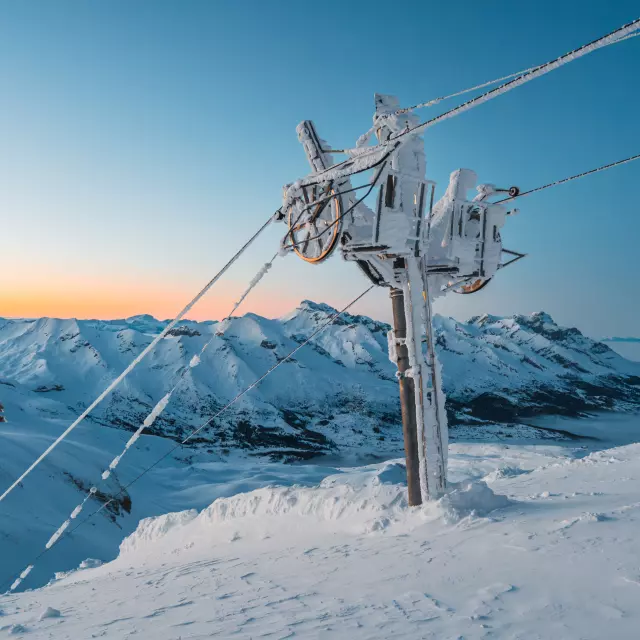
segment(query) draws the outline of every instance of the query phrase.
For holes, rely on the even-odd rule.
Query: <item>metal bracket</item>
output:
[[[520,253],[515,251],[502,248],[502,252],[515,257],[505,262],[498,265],[498,269],[504,268],[514,263],[527,256],[528,254],[524,253]]]

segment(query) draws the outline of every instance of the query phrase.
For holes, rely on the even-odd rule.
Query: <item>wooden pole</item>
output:
[[[402,417],[409,505],[414,506],[422,504],[422,498],[420,486],[418,447],[415,393],[414,380],[410,377],[405,377],[404,374],[410,367],[407,347],[405,341],[407,331],[403,291],[396,288],[391,288],[390,295],[392,306],[398,370],[399,374],[400,401]]]

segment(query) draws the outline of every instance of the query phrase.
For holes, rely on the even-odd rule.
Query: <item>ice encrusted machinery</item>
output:
[[[436,297],[450,293],[471,294],[483,288],[500,269],[524,256],[502,246],[501,231],[508,216],[518,212],[491,200],[500,195],[518,196],[518,188],[498,189],[494,184],[478,184],[474,171],[460,168],[452,173],[444,196],[434,204],[435,183],[427,179],[423,136],[406,134],[419,121],[411,111],[400,109],[396,97],[376,94],[372,129],[360,138],[355,148],[338,151],[348,157],[344,162],[334,163],[335,152],[320,138],[312,121],[304,121],[296,128],[313,173],[284,188],[284,202],[278,218],[289,227],[282,243],[282,251],[293,251],[306,262],[320,264],[338,249],[346,261],[354,262],[374,285],[390,288],[394,325],[388,336],[389,358],[397,364],[406,458],[409,501],[412,505],[441,496],[446,488],[448,433],[440,368],[434,347],[432,304]],[[368,175],[368,184],[353,188],[350,180],[357,175]],[[372,134],[378,139],[375,145],[368,143]]]

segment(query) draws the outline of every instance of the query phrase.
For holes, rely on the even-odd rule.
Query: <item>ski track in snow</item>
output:
[[[453,446],[452,475],[484,478],[496,495],[507,495],[512,503],[482,517],[458,510],[453,518],[443,504],[410,511],[397,499],[405,490],[397,483],[401,469],[396,461],[352,469],[326,479],[316,488],[286,489],[287,502],[274,500],[284,489],[262,489],[219,502],[217,508],[162,517],[143,522],[136,533],[123,544],[120,558],[109,564],[74,572],[44,588],[0,597],[0,636],[72,639],[93,637],[175,639],[222,637],[255,638],[636,638],[640,620],[637,542],[640,532],[640,444],[595,452],[580,458],[562,455],[562,448],[479,444]],[[326,510],[336,496],[345,502],[346,511]],[[305,498],[314,498],[313,509],[306,507]],[[466,506],[483,504],[475,497]],[[260,497],[270,499],[267,511]],[[484,488],[483,499],[494,495]]]

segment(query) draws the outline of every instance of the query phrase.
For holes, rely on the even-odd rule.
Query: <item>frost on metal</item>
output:
[[[468,192],[476,187],[477,178],[475,172],[468,169],[458,169],[451,174],[448,187],[443,197],[434,207],[429,220],[427,263],[428,271],[441,273],[434,279],[435,295],[441,295],[453,281],[465,284],[481,280],[486,282],[494,276],[499,268],[502,254],[501,230],[506,220],[507,211],[503,205],[490,203],[487,199],[495,193],[494,185],[482,184],[477,187],[477,195],[469,199]]]
[[[278,253],[272,260],[264,264],[256,274],[249,284],[247,288],[236,303],[233,309],[229,315],[231,316],[235,311],[242,303],[249,294],[259,283],[271,268],[276,257],[280,254]]]
[[[417,434],[410,436],[417,439],[418,460],[412,460],[412,468],[419,467],[420,491],[423,498],[438,498],[446,489],[448,431],[440,366],[434,350],[431,306],[434,298],[447,292],[472,293],[483,287],[501,267],[502,245],[501,232],[507,213],[504,207],[491,201],[498,190],[491,184],[481,184],[474,195],[469,194],[477,185],[476,173],[468,169],[453,171],[445,196],[433,207],[435,184],[426,178],[427,165],[419,120],[412,109],[402,109],[395,96],[376,94],[373,127],[357,139],[355,148],[342,150],[346,160],[334,162],[332,149],[317,133],[314,123],[304,120],[296,130],[312,170],[311,174],[286,186],[282,210],[296,213],[281,216],[290,226],[281,247],[294,248],[298,256],[311,263],[321,262],[338,247],[345,260],[354,262],[374,284],[402,290],[405,308],[409,369],[403,374],[414,379]],[[392,331],[388,336],[389,358],[396,362],[397,341]],[[375,186],[378,190],[374,209],[363,202]],[[371,188],[362,197],[354,193],[368,184]],[[378,144],[369,144],[374,133]],[[353,188],[350,182],[363,176]],[[301,240],[292,242],[295,233]]]

